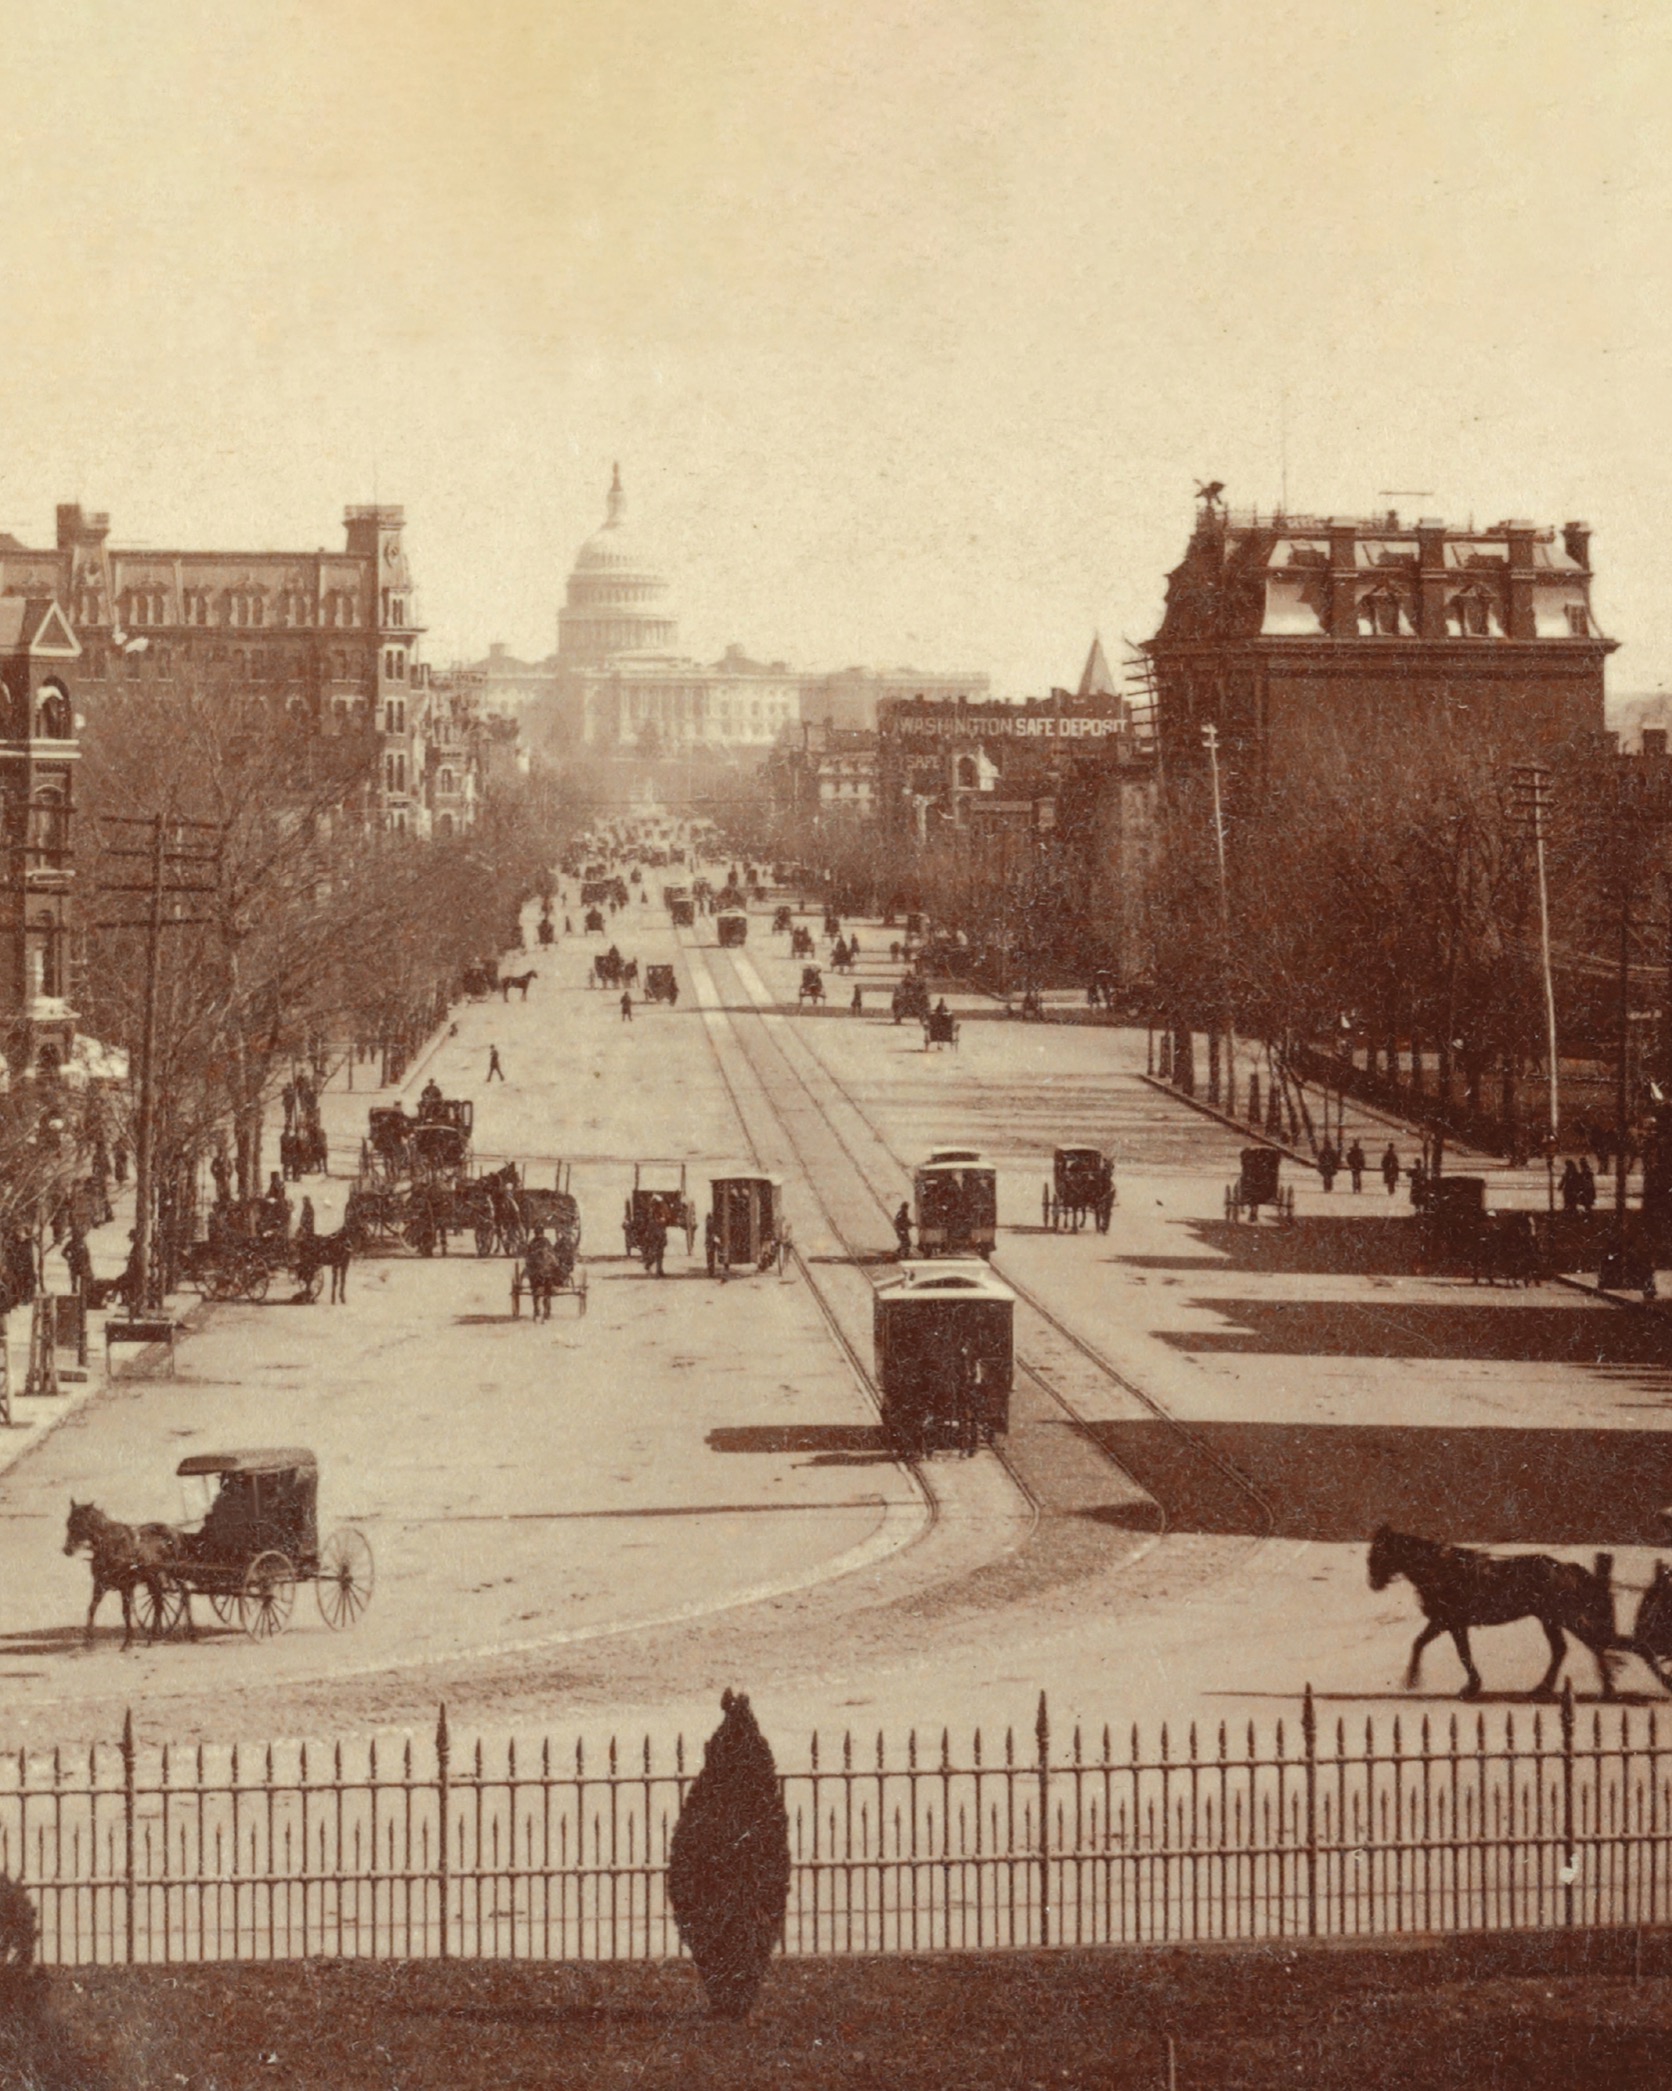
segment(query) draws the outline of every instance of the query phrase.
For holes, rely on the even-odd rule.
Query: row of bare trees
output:
[[[98,709],[84,741],[78,858],[86,935],[76,995],[82,1029],[139,1057],[149,968],[144,859],[132,852],[149,816],[164,816],[163,921],[156,986],[155,1143],[159,1202],[180,1201],[203,1155],[226,1146],[243,1196],[260,1192],[265,1109],[293,1070],[371,1044],[397,1065],[445,1011],[465,966],[511,941],[521,900],[549,886],[562,820],[550,794],[527,782],[489,798],[471,834],[426,840],[380,830],[365,818],[372,754],[363,738],[326,736],[262,698],[185,683],[115,694]],[[111,1139],[134,1139],[132,1094],[112,1105]]]
[[[1548,1057],[1533,820],[1524,772],[1493,750],[1415,741],[1389,748],[1373,775],[1345,762],[1319,765],[1302,790],[1228,797],[1226,891],[1221,894],[1208,778],[1194,774],[1168,781],[1149,903],[1156,1010],[1173,1037],[1174,1072],[1194,1082],[1193,1034],[1206,1034],[1210,1087],[1217,1088],[1224,1033],[1259,1042],[1275,1067],[1326,1054],[1390,1097],[1516,1143],[1542,1118]],[[1634,1046],[1633,1100],[1665,1058],[1672,795],[1666,770],[1584,746],[1550,756],[1544,820],[1560,1056],[1609,1068],[1646,1017],[1663,1020]],[[1595,1104],[1595,1082],[1578,1087],[1568,1118]]]

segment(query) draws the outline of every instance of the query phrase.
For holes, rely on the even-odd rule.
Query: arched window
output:
[[[974,757],[966,755],[957,758],[956,769],[956,781],[960,789],[976,789],[978,782],[978,769]]]
[[[454,832],[454,817],[449,811],[438,814],[436,825],[436,831],[439,836],[451,836]]]
[[[62,933],[60,925],[50,912],[41,912],[31,923],[30,952],[32,983],[35,993],[59,999],[64,993],[62,966]]]
[[[454,773],[451,769],[445,768],[439,773],[438,788],[444,794],[452,794],[456,789]]]
[[[36,715],[36,730],[39,737],[58,740],[70,740],[73,736],[73,719],[69,698],[61,686],[49,682],[43,686],[39,696]]]
[[[1409,620],[1403,616],[1399,597],[1389,589],[1376,589],[1365,595],[1358,604],[1357,619],[1360,636],[1397,636],[1410,630]]]

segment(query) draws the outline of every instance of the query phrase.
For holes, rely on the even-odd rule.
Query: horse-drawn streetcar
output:
[[[737,948],[747,944],[748,916],[742,909],[729,909],[717,916],[717,932],[719,947],[724,948]]]
[[[645,993],[647,1001],[677,1005],[679,992],[675,967],[670,964],[651,963],[647,966],[645,974]]]
[[[970,1149],[934,1150],[926,1163],[914,1172],[915,1223],[920,1253],[924,1256],[991,1257],[996,1243],[996,1170]]]
[[[781,1272],[789,1248],[789,1230],[783,1214],[783,1191],[781,1178],[753,1174],[711,1179],[711,1212],[707,1230],[708,1273],[723,1278],[734,1271],[766,1271],[776,1265]]]
[[[874,1344],[884,1432],[892,1444],[912,1458],[946,1445],[969,1453],[1006,1432],[1013,1370],[1014,1295],[982,1264],[909,1264],[879,1287],[874,1300]]]

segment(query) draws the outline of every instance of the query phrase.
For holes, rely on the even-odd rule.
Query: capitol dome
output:
[[[672,652],[677,642],[677,623],[668,605],[669,585],[650,555],[625,525],[625,498],[618,464],[614,470],[604,525],[581,546],[568,580],[566,602],[559,614],[558,670],[598,667],[622,652]]]

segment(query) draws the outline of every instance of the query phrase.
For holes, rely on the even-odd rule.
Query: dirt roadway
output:
[[[1223,1227],[1235,1137],[1141,1082],[1142,1041],[1104,1029],[1007,1025],[971,999],[959,1052],[931,1054],[883,1015],[782,1017],[798,974],[758,913],[741,958],[715,952],[705,923],[681,956],[682,1002],[621,1022],[614,999],[578,985],[591,944],[545,953],[528,1003],[478,1005],[416,1076],[477,1097],[480,1152],[574,1160],[591,1254],[608,1258],[633,1155],[684,1155],[700,1193],[710,1165],[786,1154],[791,1218],[821,1286],[857,1282],[819,1188],[798,1178],[774,1065],[799,1068],[801,1093],[857,1170],[845,1212],[857,1248],[881,1254],[910,1159],[945,1139],[974,1139],[1002,1168],[1000,1265],[1062,1330],[1040,1371],[1059,1377],[1107,1460],[1107,1500],[1045,1507],[1046,1538],[996,1461],[933,1463],[942,1514],[925,1531],[920,1491],[877,1450],[872,1418],[802,1279],[714,1288],[692,1276],[655,1284],[616,1258],[593,1266],[592,1315],[536,1333],[504,1324],[506,1264],[393,1260],[358,1265],[348,1310],[228,1309],[182,1352],[182,1381],[104,1403],[0,1483],[8,1740],[110,1732],[123,1699],[151,1735],[313,1734],[426,1725],[444,1695],[457,1722],[496,1731],[707,1728],[721,1683],[746,1682],[771,1733],[846,1723],[1027,1723],[1044,1686],[1062,1722],[1281,1714],[1309,1681],[1345,1712],[1394,1697],[1415,1614],[1408,1592],[1365,1590],[1362,1541],[1382,1514],[1463,1539],[1616,1551],[1623,1583],[1646,1579],[1651,1507],[1672,1497],[1671,1379],[1638,1322],[1570,1293],[1487,1294],[1409,1271],[1397,1203],[1302,1186],[1295,1233]],[[326,1465],[324,1521],[367,1517],[382,1575],[367,1621],[338,1641],[313,1622],[278,1643],[83,1655],[70,1641],[86,1571],[56,1556],[60,1507],[72,1484],[138,1516],[167,1510],[183,1432],[316,1442]],[[1121,1204],[1110,1236],[1050,1236],[1039,1227],[1039,1189],[1054,1142],[1107,1140],[1121,1155]],[[1480,1644],[1490,1684],[1532,1679],[1543,1641],[1516,1627]],[[642,960],[672,955],[679,941],[651,907],[614,932]],[[881,1012],[887,937],[863,924],[865,999]],[[365,1092],[331,1101],[338,1153],[364,1118]],[[1131,1517],[1132,1475],[1164,1506],[1164,1532]],[[1453,1705],[1454,1658],[1429,1656],[1437,1705]],[[500,1044],[510,1081],[482,1088],[489,1042]]]

